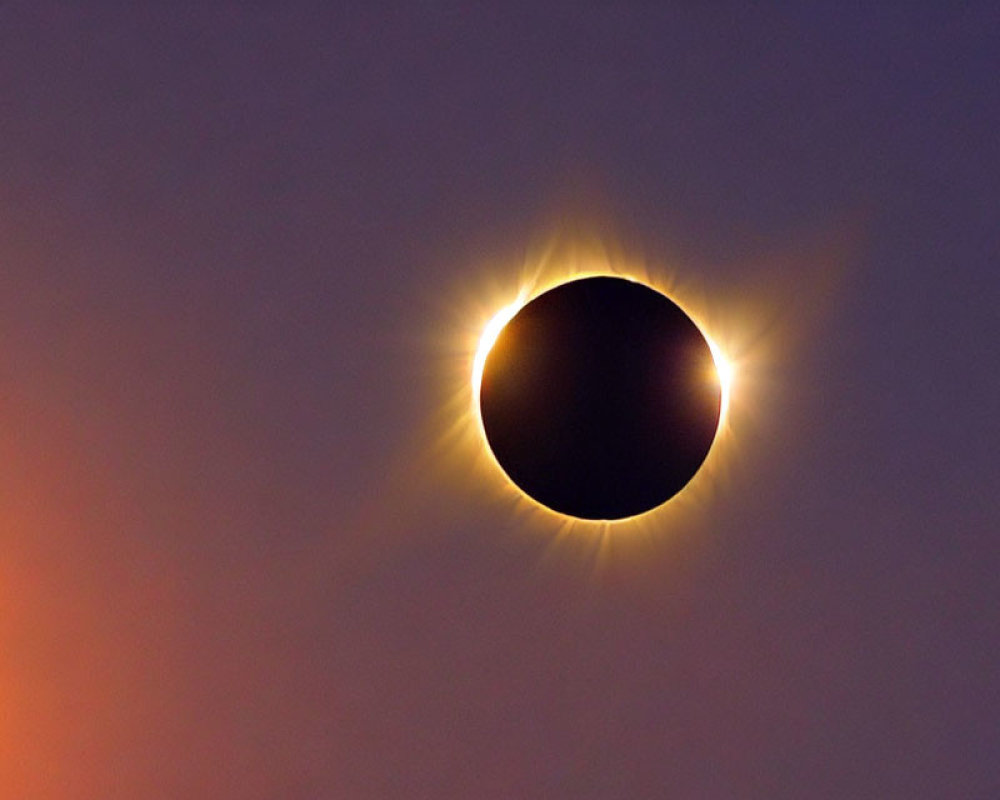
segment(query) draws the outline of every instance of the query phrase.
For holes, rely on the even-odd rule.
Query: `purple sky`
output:
[[[4,796],[36,799],[588,798],[988,798],[1000,796],[1000,565],[998,317],[1000,302],[1000,14],[993,4],[792,4],[780,12],[727,3],[403,4],[341,14],[334,3],[58,3],[36,0],[0,4],[0,787]],[[622,545],[597,569],[586,549],[490,497],[461,464],[439,471],[423,437],[440,391],[442,348],[482,285],[514,286],[522,256],[557,219],[593,218],[655,270],[706,288],[709,306],[759,309],[739,323],[769,343],[759,399],[733,434],[739,452],[714,500],[675,531],[665,519],[642,551]]]

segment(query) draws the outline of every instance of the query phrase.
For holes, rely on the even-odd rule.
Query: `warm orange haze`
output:
[[[1000,90],[997,3],[442,2],[161,2],[10,0],[0,4],[0,800],[759,800],[991,800],[1000,796],[1000,672],[997,329]]]

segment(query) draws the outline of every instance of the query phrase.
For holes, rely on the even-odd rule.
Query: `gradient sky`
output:
[[[0,6],[0,796],[19,799],[510,798],[988,798],[1000,796],[1000,568],[998,310],[1000,303],[1000,14],[991,3],[790,4],[778,10],[723,3],[383,4],[345,13],[334,3],[59,3],[36,0]],[[447,350],[462,351],[455,324],[494,300],[482,286],[513,287],[526,252],[560,226],[599,226],[615,246],[696,287],[767,355],[753,405],[737,420],[727,479],[699,513],[595,560],[592,550],[491,495],[457,456],[428,447]]]

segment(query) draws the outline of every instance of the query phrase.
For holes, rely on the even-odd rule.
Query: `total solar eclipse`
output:
[[[501,468],[522,491],[542,505],[567,516],[589,520],[619,520],[657,508],[684,488],[702,465],[712,445],[720,421],[722,392],[710,345],[693,320],[667,296],[642,283],[611,275],[575,279],[544,292],[523,306],[503,327],[486,357],[479,388],[479,409],[486,441]]]

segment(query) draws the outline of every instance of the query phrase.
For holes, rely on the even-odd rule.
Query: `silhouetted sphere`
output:
[[[480,408],[486,438],[498,462],[517,487],[545,506],[571,516],[588,519],[621,519],[655,508],[679,492],[697,472],[712,445],[720,415],[721,393],[709,345],[693,321],[666,296],[638,282],[605,276],[578,279],[557,286],[526,304],[501,332],[485,363],[480,390]]]

